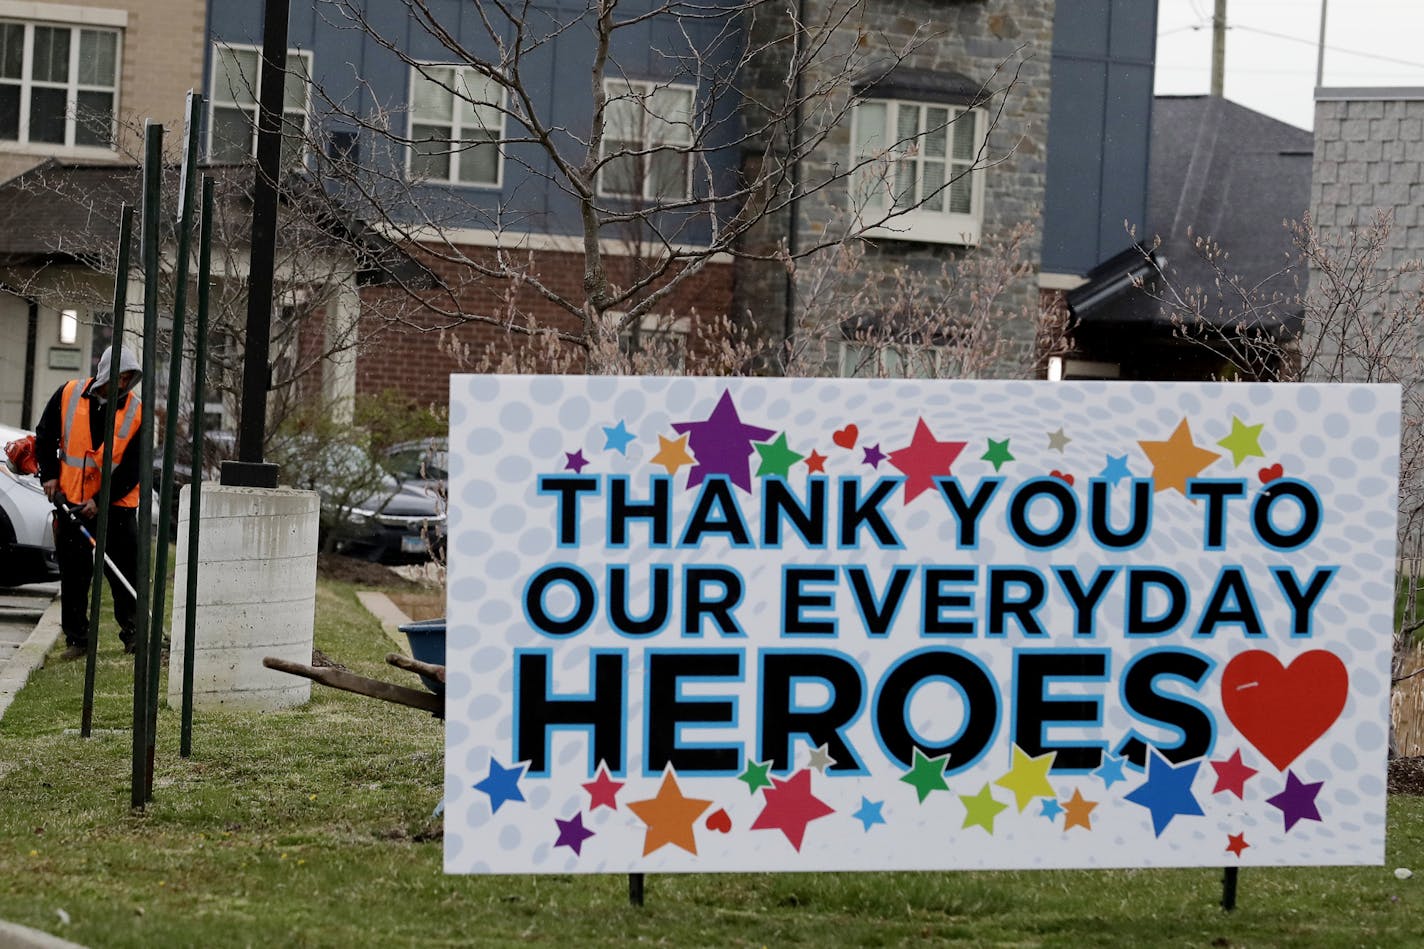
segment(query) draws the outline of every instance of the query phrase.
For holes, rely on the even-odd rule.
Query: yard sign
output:
[[[445,860],[448,872],[645,872],[1363,864],[1382,862],[1399,418],[1399,390],[1386,386],[458,376],[452,377]]]

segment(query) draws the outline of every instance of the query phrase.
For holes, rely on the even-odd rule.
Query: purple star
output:
[[[559,829],[558,837],[555,843],[554,847],[566,846],[573,850],[576,855],[581,855],[581,849],[584,842],[589,838],[595,835],[595,832],[584,827],[582,819],[582,812],[575,814],[571,820],[554,819]]]
[[[874,468],[878,469],[878,464],[888,456],[881,451],[878,444],[864,448],[863,463],[871,465]]]
[[[689,446],[698,463],[690,469],[687,488],[697,487],[708,475],[724,475],[744,491],[751,493],[750,457],[754,452],[753,442],[769,442],[776,431],[745,424],[740,419],[729,391],[725,389],[714,410],[706,420],[674,423],[673,428],[680,434],[690,434]]]
[[[1308,784],[1301,781],[1288,769],[1286,787],[1282,792],[1267,799],[1268,803],[1282,811],[1285,831],[1289,832],[1294,825],[1301,820],[1323,821],[1316,805],[1316,798],[1324,783],[1324,781]]]
[[[581,473],[582,469],[590,462],[585,458],[581,449],[580,449],[572,453],[565,453],[566,459],[565,470],[571,470],[577,473]]]

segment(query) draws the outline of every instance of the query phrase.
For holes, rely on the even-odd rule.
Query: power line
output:
[[[1381,62],[1407,66],[1424,69],[1424,62],[1406,60],[1368,52],[1327,45],[1326,49],[1332,52],[1361,57]],[[1238,24],[1228,27],[1309,46],[1315,49],[1319,45],[1317,41],[1288,35],[1272,31]]]

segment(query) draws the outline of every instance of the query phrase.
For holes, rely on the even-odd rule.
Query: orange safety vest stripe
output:
[[[104,447],[94,448],[90,434],[89,414],[91,401],[83,396],[93,378],[84,381],[74,380],[66,384],[62,397],[62,425],[61,429],[60,486],[67,500],[73,503],[80,503],[99,496],[100,492],[105,451]],[[115,464],[122,459],[139,426],[142,409],[137,395],[130,393],[116,413],[113,443]],[[110,499],[113,506],[133,508],[138,506],[140,493],[137,485],[122,498]]]

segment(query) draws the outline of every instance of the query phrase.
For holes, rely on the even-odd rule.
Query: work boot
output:
[[[120,638],[123,645],[123,652],[127,655],[132,655],[136,653],[135,634],[131,632],[127,634],[121,634]]]
[[[82,644],[77,644],[71,643],[66,648],[59,656],[59,660],[63,662],[71,661],[85,657],[87,654],[87,646]]]

